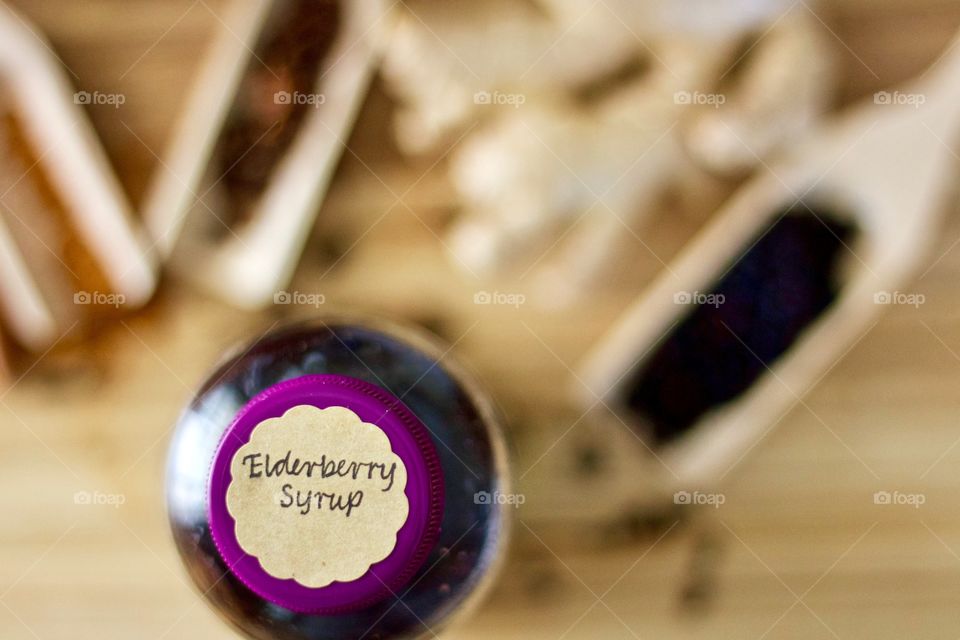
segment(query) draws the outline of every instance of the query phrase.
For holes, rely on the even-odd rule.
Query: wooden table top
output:
[[[723,482],[724,505],[716,509],[651,512],[640,508],[644,487],[631,472],[632,456],[618,445],[625,436],[572,425],[580,413],[567,396],[572,368],[594,339],[621,312],[660,265],[650,257],[638,258],[636,273],[591,298],[591,313],[562,314],[531,303],[520,308],[476,307],[471,298],[479,288],[525,291],[523,283],[480,283],[452,268],[435,233],[451,215],[450,191],[430,159],[406,164],[385,145],[388,101],[377,88],[366,106],[292,289],[323,292],[329,307],[361,308],[423,323],[454,343],[453,355],[471,364],[488,383],[509,417],[519,488],[525,494],[506,571],[483,607],[444,635],[451,638],[957,638],[960,630],[960,483],[952,476],[960,467],[960,247],[960,218],[951,214],[915,291],[925,295],[925,305],[891,308]],[[150,308],[119,323],[79,350],[44,358],[1,397],[0,432],[0,638],[233,638],[191,587],[173,549],[164,514],[162,483],[165,451],[176,414],[224,348],[302,310],[278,308],[262,313],[237,312],[168,279]],[[14,4],[44,28],[82,89],[124,93],[123,107],[94,106],[90,112],[125,186],[138,202],[222,3],[211,0],[19,0]],[[943,0],[842,0],[815,9],[829,29],[841,72],[840,103],[895,84],[931,61],[960,22],[960,3]],[[696,220],[665,220],[651,244],[667,260]],[[921,506],[877,506],[872,499],[877,490],[921,493]],[[77,505],[77,491],[116,495],[120,505]],[[420,179],[398,207],[395,198]]]

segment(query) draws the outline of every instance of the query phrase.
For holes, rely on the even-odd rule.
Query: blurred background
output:
[[[520,504],[506,569],[482,608],[443,634],[451,638],[949,638],[960,631],[960,517],[958,513],[960,346],[960,238],[951,141],[942,201],[922,225],[927,244],[912,249],[910,280],[881,283],[853,338],[828,347],[829,361],[707,481],[664,482],[660,445],[611,398],[590,395],[598,360],[619,349],[636,362],[655,346],[621,342],[615,329],[744,183],[772,174],[832,119],[863,107],[913,109],[921,118],[928,94],[899,89],[943,55],[960,24],[960,3],[950,0],[712,0],[519,0],[298,3],[292,22],[253,3],[212,0],[6,0],[0,22],[3,129],[0,204],[0,638],[233,638],[191,586],[171,544],[163,504],[164,455],[177,414],[223,352],[290,319],[346,310],[375,313],[425,327],[448,341],[450,355],[476,371],[504,411]],[[675,286],[675,304],[712,304],[696,290]],[[843,243],[843,262],[860,262],[861,244]],[[617,381],[633,370],[610,362]],[[757,239],[730,250],[744,257]]]

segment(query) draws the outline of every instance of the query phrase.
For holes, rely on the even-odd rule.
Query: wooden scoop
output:
[[[269,68],[258,49],[264,33],[277,28],[272,19],[294,4],[291,0],[233,0],[197,80],[166,158],[161,162],[145,201],[144,216],[161,260],[170,259],[174,269],[213,293],[239,306],[256,307],[269,303],[292,274],[371,77],[382,34],[386,10],[381,0],[361,0],[319,3],[314,8],[338,6],[334,39],[321,61],[313,86],[293,93],[284,90],[285,70]],[[248,210],[240,212],[222,192],[234,162],[216,162],[216,152],[232,115],[245,110],[271,108],[271,99],[277,108],[304,100],[312,106],[296,127],[296,133],[272,167],[266,184]],[[276,133],[270,129],[238,153],[237,163]],[[244,81],[251,68],[266,80],[254,93]],[[295,35],[286,38],[293,47],[303,45]],[[250,106],[251,99],[262,104]]]
[[[40,350],[56,339],[68,317],[82,315],[74,297],[95,292],[77,292],[77,287],[85,287],[84,274],[96,272],[91,281],[102,283],[129,309],[148,301],[156,284],[155,266],[146,258],[146,247],[132,217],[130,207],[82,107],[86,93],[75,93],[62,67],[37,29],[5,4],[0,4],[0,126],[3,130],[3,170],[12,170],[16,175],[5,175],[0,193],[0,216],[11,222],[0,221],[0,312],[12,337],[26,347]],[[83,267],[70,268],[70,257],[61,255],[55,242],[43,237],[43,225],[66,239],[83,254]],[[18,165],[11,160],[22,152],[30,159]],[[17,235],[28,240],[32,248],[16,242]],[[70,277],[52,272],[65,268]]]
[[[713,409],[668,444],[648,443],[676,482],[687,486],[724,475],[867,329],[891,293],[907,282],[937,233],[939,217],[955,175],[953,143],[960,121],[960,48],[954,43],[934,66],[902,91],[877,93],[873,100],[826,122],[818,131],[739,190],[587,356],[581,371],[583,402],[592,407],[605,404],[627,424],[644,431],[643,421],[627,407],[628,383],[691,309],[674,302],[679,292],[708,292],[772,225],[779,213],[789,209],[831,211],[856,226],[857,238],[843,249],[846,266],[836,298],[740,396]],[[713,366],[710,353],[703,353],[703,372]]]

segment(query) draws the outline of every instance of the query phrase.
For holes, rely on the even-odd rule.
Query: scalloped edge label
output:
[[[264,420],[255,427],[248,442],[241,446],[231,460],[231,478],[226,497],[227,510],[234,519],[237,542],[246,553],[257,558],[263,570],[277,579],[292,579],[307,588],[322,588],[334,582],[350,582],[363,576],[372,565],[387,558],[396,546],[397,534],[408,518],[409,504],[405,491],[408,473],[400,457],[393,452],[385,432],[374,424],[364,422],[350,408],[338,406],[321,409],[307,404],[290,408],[282,417]]]

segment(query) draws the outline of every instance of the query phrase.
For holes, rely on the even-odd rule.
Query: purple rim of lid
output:
[[[439,537],[444,501],[443,476],[436,450],[425,425],[394,395],[380,387],[356,378],[336,375],[306,375],[273,385],[254,397],[240,410],[222,438],[212,463],[207,495],[211,534],[219,552],[230,572],[261,598],[296,612],[330,615],[361,609],[398,593],[423,564]],[[310,405],[320,408],[343,406],[353,411],[365,422],[374,424],[385,431],[394,453],[404,462],[408,477],[405,492],[409,502],[409,515],[397,534],[397,543],[390,555],[370,568],[363,576],[351,582],[335,582],[323,588],[309,588],[289,579],[276,579],[262,568],[257,558],[246,553],[237,542],[234,520],[227,510],[226,493],[231,480],[230,465],[236,451],[248,442],[254,428],[263,420],[280,416],[296,405]]]

